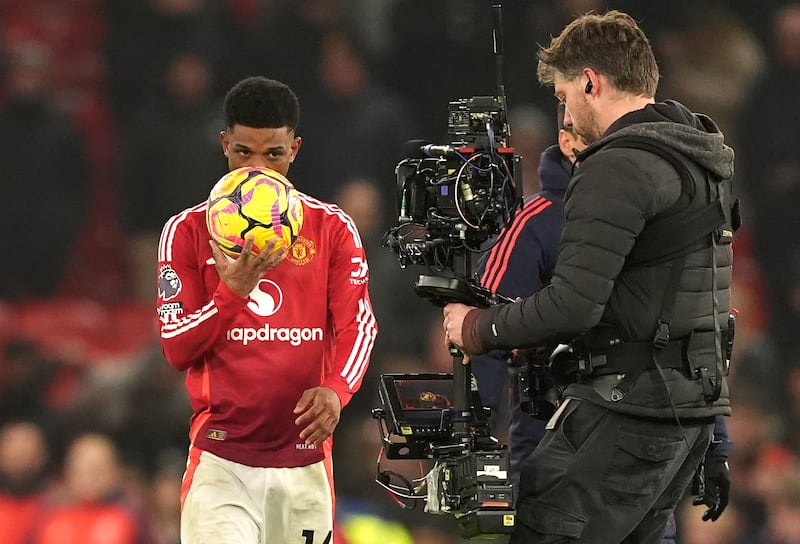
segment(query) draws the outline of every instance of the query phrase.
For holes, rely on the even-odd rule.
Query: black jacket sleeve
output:
[[[529,347],[550,340],[569,340],[599,324],[626,257],[647,220],[679,197],[680,185],[676,174],[667,174],[666,179],[674,178],[675,182],[664,185],[664,174],[671,167],[643,170],[640,166],[644,151],[616,149],[598,153],[580,167],[567,192],[565,206],[566,224],[551,285],[519,303],[504,305],[483,310],[478,319],[476,332],[481,350]],[[662,181],[661,187],[655,183],[657,178]]]

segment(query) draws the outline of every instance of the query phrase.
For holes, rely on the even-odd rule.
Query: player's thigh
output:
[[[226,462],[205,452],[200,457],[196,467],[189,467],[186,477],[191,479],[181,510],[181,543],[186,544],[255,544],[260,542],[258,522],[260,515],[252,501],[249,492],[244,486],[241,477],[231,470],[237,466],[231,463],[229,467]]]
[[[331,481],[322,461],[308,466],[283,469],[272,469],[277,477],[271,486],[271,491],[267,496],[264,544],[278,542],[289,544],[328,544],[332,543],[333,517],[333,502]]]

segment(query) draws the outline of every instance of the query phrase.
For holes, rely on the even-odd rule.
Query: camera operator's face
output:
[[[601,137],[601,133],[595,112],[587,99],[587,95],[585,91],[587,81],[582,75],[571,79],[567,79],[557,74],[554,79],[554,88],[557,99],[565,105],[564,125],[572,128],[574,132],[586,145],[590,145]]]

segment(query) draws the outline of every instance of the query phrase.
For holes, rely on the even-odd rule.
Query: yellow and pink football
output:
[[[210,192],[206,214],[206,222],[210,236],[228,256],[237,257],[243,250],[246,236],[252,234],[254,238],[253,252],[258,253],[272,240],[278,240],[274,250],[291,245],[297,238],[303,222],[303,205],[294,186],[281,174],[270,169],[255,167],[244,167],[229,172],[216,183]]]

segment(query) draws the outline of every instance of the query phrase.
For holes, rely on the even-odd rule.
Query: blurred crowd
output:
[[[491,41],[491,1],[467,0],[0,0],[0,171],[3,177],[0,228],[9,243],[0,271],[0,525],[3,543],[177,544],[180,489],[190,412],[182,377],[161,358],[155,311],[155,247],[164,221],[175,212],[202,201],[227,167],[219,147],[222,93],[243,76],[262,74],[288,83],[300,96],[302,149],[288,176],[302,191],[339,204],[359,225],[370,263],[372,301],[381,329],[364,387],[343,413],[334,446],[339,543],[460,543],[453,519],[401,508],[372,481],[381,438],[370,410],[377,405],[377,378],[384,372],[450,371],[453,361],[443,347],[439,309],[412,294],[416,272],[402,269],[380,240],[397,217],[395,168],[409,139],[447,144],[447,102],[454,99],[497,93],[499,72]],[[692,1],[507,0],[503,3],[504,37],[502,75],[509,106],[512,145],[523,158],[524,194],[538,191],[538,154],[556,138],[555,99],[536,82],[535,51],[577,13],[617,7],[634,15],[652,40],[662,73],[658,98],[674,98],[716,120],[736,152],[735,184],[743,203],[745,224],[735,243],[734,300],[738,315],[731,381],[732,503],[717,523],[701,522],[702,510],[687,500],[678,513],[681,544],[800,544],[800,186],[800,2],[781,0]],[[423,475],[424,467],[393,462],[392,468],[413,478]],[[505,438],[503,414],[496,414],[496,435]]]

